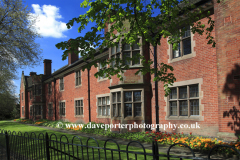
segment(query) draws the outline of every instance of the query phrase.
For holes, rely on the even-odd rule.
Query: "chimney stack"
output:
[[[68,53],[68,65],[70,65],[79,59],[77,54],[73,52],[72,53]],[[68,43],[70,43],[72,40],[74,43],[74,39],[69,39]],[[78,54],[78,49],[77,52]]]
[[[36,75],[36,72],[30,72],[30,76]]]
[[[48,75],[47,76],[51,75],[52,71],[51,70],[51,66],[52,60],[46,59],[45,58],[43,62],[44,64],[44,75]]]

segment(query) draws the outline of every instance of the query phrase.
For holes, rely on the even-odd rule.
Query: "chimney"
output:
[[[45,58],[43,62],[44,64],[44,75],[48,75],[46,76],[51,75],[52,71],[51,70],[51,66],[52,60],[46,59]]]
[[[68,65],[70,65],[74,62],[78,60],[78,55],[75,53],[70,54],[72,53],[68,53]]]
[[[30,76],[36,75],[36,72],[30,72]]]
[[[72,53],[68,53],[68,65],[72,65],[71,64],[79,59],[77,54],[73,52]],[[72,39],[71,39],[67,42],[70,43],[71,41],[75,41]],[[77,51],[78,53],[78,50]]]

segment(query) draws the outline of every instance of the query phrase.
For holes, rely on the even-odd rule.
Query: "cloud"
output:
[[[59,13],[59,8],[55,6],[49,5],[43,5],[42,7],[37,4],[32,4],[32,5],[34,12],[29,16],[37,17],[37,19],[34,23],[35,29],[40,35],[44,37],[49,37],[60,38],[67,37],[62,33],[65,32],[67,29],[66,23],[58,20],[62,18],[62,17]]]

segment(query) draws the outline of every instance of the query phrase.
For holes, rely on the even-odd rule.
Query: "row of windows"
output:
[[[199,115],[199,88],[198,84],[194,84],[196,85],[191,85],[176,87],[171,88],[171,91],[168,99],[169,113],[170,116],[194,116]],[[121,108],[123,102],[123,104],[125,117],[132,116],[136,117],[137,116],[142,116],[142,102],[141,91],[123,91],[123,101],[122,103],[122,97],[121,92],[112,92],[112,116],[115,117],[122,117],[122,112]],[[104,97],[98,97],[97,104],[98,116],[110,116],[110,99],[109,95]],[[75,115],[83,115],[83,100],[75,100]],[[61,116],[65,116],[65,102],[60,102],[60,112],[59,112]],[[41,115],[42,113],[40,105],[35,105],[35,115]],[[51,102],[48,106],[49,113],[48,111],[49,116],[53,116],[53,107]],[[30,108],[30,115],[33,116],[33,105]],[[22,116],[24,116],[24,107],[22,107]]]
[[[126,117],[130,116],[134,116],[134,117],[138,116],[142,116],[142,104],[141,91],[127,91],[122,94],[124,94],[124,98],[123,102],[125,115]],[[97,102],[98,117],[99,116],[110,116],[110,97],[108,96],[104,96],[106,97],[98,97]],[[112,112],[114,117],[121,117],[121,92],[113,92],[112,95],[112,100],[113,112]],[[83,115],[84,110],[83,107],[83,100],[75,100],[75,115]],[[66,107],[65,106],[65,102],[60,102],[59,106],[60,108],[60,116],[65,116],[65,111]],[[49,112],[49,116],[52,116],[53,114],[53,110],[52,103],[48,105]]]

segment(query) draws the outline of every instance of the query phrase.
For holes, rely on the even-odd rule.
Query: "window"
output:
[[[172,116],[190,116],[199,115],[199,93],[198,84],[193,84],[195,85],[190,85],[177,87],[171,88],[171,92],[169,96],[169,115]]]
[[[120,58],[120,45],[118,42],[117,46],[111,47],[111,58],[116,58],[114,59],[119,58]],[[113,61],[112,61],[111,65],[113,68],[116,64],[116,60],[115,60]]]
[[[60,78],[60,91],[63,90],[64,90],[64,82],[63,78]]]
[[[22,94],[22,102],[23,100],[23,92]]]
[[[103,70],[107,68],[107,67],[106,63],[104,66],[100,61],[99,63],[99,70]],[[104,73],[103,77],[99,77],[99,80],[102,79],[106,78],[106,73]],[[106,61],[105,59],[104,61]]]
[[[51,102],[49,105],[48,103],[48,116],[51,117],[53,116],[53,106]]]
[[[30,99],[32,99],[32,91],[29,92]]]
[[[140,58],[130,61],[126,59],[129,58],[133,58],[138,54],[140,54],[140,49],[138,45],[136,44],[138,43],[134,43],[132,47],[131,46],[130,44],[124,44],[123,47],[123,53],[122,57],[123,57],[124,64],[129,65],[136,65],[140,64]]]
[[[24,106],[22,106],[22,117],[24,117]]]
[[[35,105],[35,115],[42,115],[41,105]]]
[[[98,104],[97,102],[98,106],[98,115],[101,116],[110,116],[110,101],[109,96],[105,96],[107,97],[99,97],[98,100]]]
[[[33,116],[33,108],[34,107],[30,106],[30,116]]]
[[[81,85],[81,70],[80,70],[76,72],[76,86]]]
[[[52,94],[52,86],[51,81],[48,85],[48,93],[49,95]]]
[[[188,26],[187,28],[187,32],[186,30],[184,34],[180,39],[180,43],[178,43],[178,47],[177,50],[173,50],[172,48],[172,56],[173,60],[175,58],[181,57],[185,55],[191,54],[192,53],[191,40],[191,33],[190,26]]]
[[[141,91],[125,91],[124,94],[124,105],[125,117],[132,116],[142,116],[142,112],[141,108],[142,104],[141,99]]]
[[[115,92],[113,93],[112,94],[112,100],[113,114],[114,117],[121,117],[121,92]]]
[[[65,116],[65,102],[60,102],[60,116]]]
[[[76,100],[75,103],[75,115],[83,115],[83,100]]]

